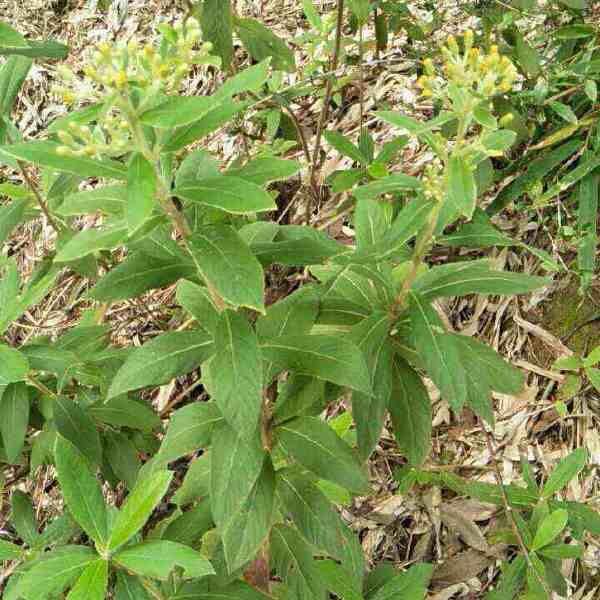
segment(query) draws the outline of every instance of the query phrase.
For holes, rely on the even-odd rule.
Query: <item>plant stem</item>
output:
[[[315,143],[312,159],[311,172],[311,187],[315,190],[319,190],[318,177],[321,165],[320,151],[323,132],[327,123],[329,112],[329,107],[333,92],[334,77],[329,77],[327,80],[324,100],[317,127]],[[334,52],[330,67],[330,71],[335,72],[338,68],[341,46],[343,24],[344,0],[337,0],[337,19]],[[311,203],[307,200],[307,223],[310,219]]]
[[[482,420],[482,428],[486,435],[487,445],[494,469],[495,477],[500,490],[504,507],[507,517],[510,521],[512,530],[517,540],[519,546],[524,556],[528,566],[533,572],[547,595],[548,599],[552,598],[552,593],[545,581],[542,578],[533,564],[527,547],[520,532],[504,485],[502,475],[498,463],[498,458],[495,450],[491,432],[487,429],[486,425]]]

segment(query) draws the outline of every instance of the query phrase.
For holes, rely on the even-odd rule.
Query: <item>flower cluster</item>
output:
[[[443,201],[446,187],[443,172],[443,167],[438,161],[434,161],[433,163],[426,166],[422,176],[422,180],[424,187],[424,194],[427,199],[434,199],[439,202]]]
[[[480,99],[491,97],[499,93],[505,93],[511,90],[518,75],[517,69],[508,57],[500,56],[497,45],[493,45],[488,53],[482,52],[478,47],[473,47],[474,35],[469,29],[463,36],[464,47],[462,53],[454,36],[449,36],[446,45],[442,47],[442,54],[444,58],[443,70],[444,78],[438,77],[434,64],[429,58],[424,61],[425,74],[417,80],[424,96],[435,97],[442,97],[446,95],[446,87],[450,84],[472,92]]]
[[[162,25],[163,41],[158,49],[150,44],[143,46],[133,39],[126,43],[114,45],[103,43],[92,54],[90,64],[84,68],[84,78],[78,78],[68,67],[61,67],[57,70],[63,85],[55,86],[53,90],[67,105],[79,102],[102,102],[107,110],[97,119],[97,125],[92,131],[88,126],[71,123],[68,129],[58,132],[59,139],[64,145],[57,150],[62,154],[78,156],[117,155],[128,152],[133,134],[133,126],[131,122],[132,92],[136,93],[136,111],[144,110],[144,100],[152,101],[159,94],[177,93],[183,80],[189,73],[193,65],[204,64],[219,65],[219,59],[210,55],[212,43],[200,43],[201,37],[200,26],[196,19],[191,18],[173,27]]]

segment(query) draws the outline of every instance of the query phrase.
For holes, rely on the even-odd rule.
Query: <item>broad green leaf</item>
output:
[[[219,320],[219,313],[206,287],[197,284],[186,280],[181,280],[178,285],[176,294],[178,302],[191,314],[203,330],[213,337]]]
[[[328,143],[341,154],[350,158],[354,161],[366,167],[369,162],[368,157],[365,156],[358,147],[347,139],[347,137],[340,133],[335,131],[325,131],[324,136]]]
[[[191,250],[201,274],[224,300],[235,307],[245,307],[264,312],[264,274],[261,266],[248,247],[232,227],[225,225],[214,225],[203,227],[196,231],[190,239]]]
[[[5,386],[9,384],[24,381],[27,377],[30,367],[26,356],[18,350],[4,344],[0,344],[0,386]]]
[[[140,121],[146,125],[161,128],[172,128],[186,125],[203,117],[219,103],[214,97],[190,96],[175,96],[144,112],[140,116]]]
[[[563,509],[558,509],[546,516],[538,527],[532,544],[530,548],[531,551],[536,551],[548,545],[554,541],[566,527],[568,520],[568,512]]]
[[[550,108],[563,119],[568,122],[574,124],[578,124],[578,119],[576,115],[571,108],[571,107],[563,103],[556,101],[551,101],[549,104]]]
[[[92,466],[96,466],[100,464],[102,459],[102,449],[100,439],[95,425],[89,414],[79,404],[64,396],[59,396],[53,401],[54,420],[59,433],[74,445],[87,459]]]
[[[385,584],[372,596],[372,600],[424,600],[433,571],[433,565],[419,564],[413,566],[406,571],[396,576]]]
[[[207,498],[210,492],[210,455],[209,451],[204,451],[202,455],[192,461],[185,475],[183,482],[173,497],[173,502],[180,506],[184,506],[194,501]]]
[[[108,551],[114,551],[125,543],[142,528],[167,491],[173,475],[170,471],[160,471],[147,478],[139,477],[134,489],[128,497],[113,521],[107,547]]]
[[[327,423],[316,417],[299,417],[276,428],[275,433],[278,444],[288,456],[319,477],[336,483],[358,494],[364,493],[370,488],[367,474],[348,445],[340,439]]]
[[[390,258],[407,243],[410,239],[414,237],[427,222],[429,220],[431,211],[434,205],[433,201],[423,201],[419,199],[413,199],[398,214],[396,218],[377,246],[377,250],[381,259]]]
[[[14,159],[30,162],[36,165],[85,177],[103,177],[109,179],[125,180],[127,176],[126,166],[114,160],[105,159],[101,160],[85,157],[63,156],[57,153],[58,144],[45,141],[32,141],[13,144],[6,146],[0,146],[0,163],[4,156]]]
[[[28,600],[37,600],[58,594],[75,581],[84,570],[88,564],[96,560],[98,555],[88,547],[80,546],[66,546],[47,553],[29,569],[20,576],[17,587],[18,598],[22,597]]]
[[[496,131],[488,132],[481,137],[481,143],[485,150],[488,156],[500,156],[509,149],[516,142],[516,135],[514,131],[508,130],[498,130]]]
[[[476,206],[477,194],[477,190],[473,171],[465,158],[457,155],[451,155],[448,170],[448,202],[463,215],[470,219],[472,216]]]
[[[29,199],[13,199],[9,204],[0,206],[0,244],[4,244],[13,231],[22,221],[25,215],[26,208],[29,206]]]
[[[545,278],[510,272],[485,269],[477,261],[471,268],[469,262],[461,263],[457,269],[450,271],[446,269],[447,265],[435,267],[417,279],[413,287],[425,300],[432,300],[439,297],[461,296],[474,293],[479,294],[514,295],[527,293],[548,285],[551,281]]]
[[[234,573],[245,564],[254,558],[269,533],[273,517],[275,490],[275,474],[270,458],[266,458],[261,473],[244,503],[240,505],[235,513],[228,515],[226,522],[221,524],[219,528],[224,550],[225,558],[229,572]]]
[[[202,149],[198,149],[189,153],[184,159],[178,169],[175,178],[175,187],[192,187],[197,181],[220,176],[219,162],[213,158],[211,154]]]
[[[175,189],[174,194],[189,202],[194,202],[222,210],[228,213],[242,215],[275,210],[277,207],[271,195],[258,185],[239,176],[223,175],[198,180]]]
[[[207,591],[206,587],[201,583],[192,583],[184,584],[180,590],[171,600],[270,600],[271,596],[266,596],[245,582],[237,581],[224,587],[220,587],[212,591]]]
[[[377,199],[381,194],[393,193],[408,190],[418,190],[422,188],[422,184],[420,180],[414,177],[401,173],[395,173],[373,182],[357,188],[353,190],[353,195],[357,200],[372,199]]]
[[[92,228],[78,232],[61,247],[55,258],[56,262],[70,262],[78,260],[84,257],[102,250],[112,250],[125,243],[128,237],[127,228],[123,225],[118,224],[100,229]]]
[[[257,430],[261,412],[263,394],[262,389],[263,378],[262,369],[262,357],[257,337],[244,315],[227,309],[222,314],[215,333],[215,355],[209,365],[210,380],[214,382],[214,389],[209,390],[225,420],[245,439],[251,438]]]
[[[27,429],[29,423],[30,405],[29,389],[23,382],[9,384],[5,389],[0,388],[0,431],[7,461],[12,464],[16,463],[20,455],[24,445]]]
[[[445,333],[445,329],[439,317],[430,304],[417,294],[411,292],[410,309],[410,317],[416,349],[429,375],[444,397],[455,411],[460,411],[465,403],[467,395],[467,389],[463,364],[450,336]]]
[[[210,497],[212,515],[219,529],[224,527],[233,516],[238,513],[252,494],[256,484],[262,472],[266,455],[258,435],[250,441],[245,441],[230,427],[226,423],[222,423],[215,431],[211,450]]]
[[[38,524],[33,510],[32,499],[25,493],[17,489],[12,492],[11,499],[11,522],[19,536],[28,546],[34,546],[40,537],[38,530]]]
[[[259,93],[270,76],[270,66],[271,60],[267,58],[257,64],[245,68],[235,75],[227,79],[220,88],[218,88],[214,96],[222,102],[244,92],[250,92]]]
[[[352,578],[341,565],[332,560],[321,560],[317,562],[317,567],[322,578],[328,590],[333,593],[342,600],[363,600],[362,590],[357,590],[352,583]]]
[[[291,72],[295,71],[295,57],[292,51],[281,38],[277,37],[270,29],[255,19],[245,18],[236,18],[234,22],[237,33],[249,54],[256,61],[262,61],[270,57],[272,60],[273,69]]]
[[[32,60],[26,57],[14,56],[8,59],[0,69],[0,115],[10,115],[19,92],[32,66]]]
[[[99,281],[90,292],[90,297],[100,302],[108,302],[136,297],[149,290],[159,288],[173,283],[182,278],[193,277],[196,272],[192,262],[184,262],[179,257],[161,258],[150,256],[142,252],[134,252]]]
[[[102,103],[94,103],[80,109],[68,112],[66,115],[58,117],[49,124],[47,130],[48,133],[56,133],[62,130],[68,130],[71,123],[75,123],[79,125],[86,125],[95,121],[107,110],[106,106]]]
[[[358,448],[360,457],[366,461],[375,448],[380,438],[392,389],[392,347],[387,341],[390,325],[387,313],[373,313],[370,317],[352,328],[349,338],[356,343],[366,358],[371,378],[373,392],[371,396],[355,391],[352,396],[352,413],[356,424]]]
[[[299,162],[290,160],[277,158],[257,158],[250,161],[240,168],[230,169],[226,172],[228,177],[235,177],[260,186],[265,185],[274,181],[287,180],[296,174],[302,168]]]
[[[41,41],[26,40],[25,43],[12,37],[8,40],[3,31],[0,34],[0,55],[6,56],[10,56],[14,55],[33,58],[63,59],[67,57],[69,51],[69,47],[53,40]],[[4,30],[6,26],[3,22],[2,29]]]
[[[480,209],[476,209],[472,219],[470,222],[459,225],[455,231],[438,238],[440,244],[455,247],[465,246],[471,248],[483,248],[496,246],[501,247],[508,247],[516,245],[516,241],[502,233],[493,225],[488,215]]]
[[[312,376],[371,395],[370,377],[365,359],[357,346],[339,337],[327,335],[288,335],[262,342],[262,352],[264,357],[282,369],[289,370],[294,373]]]
[[[215,527],[208,499],[203,500],[170,522],[162,535],[162,539],[170,540],[189,545],[195,545],[197,541],[203,537],[207,532]]]
[[[534,78],[540,75],[541,69],[541,57],[535,48],[529,44],[521,32],[516,27],[514,30],[516,38],[515,49],[518,61],[522,69],[528,77]]]
[[[233,22],[231,6],[231,0],[203,0],[201,5],[202,9],[200,22],[202,27],[203,39],[213,44],[213,50],[215,54],[221,58],[221,67],[225,72],[229,69],[233,55]]]
[[[105,544],[108,538],[108,517],[100,485],[88,462],[72,443],[61,435],[57,435],[55,449],[55,464],[61,489],[65,502],[73,516],[91,539],[101,546]]]
[[[546,546],[538,553],[545,557],[553,559],[558,559],[562,560],[567,559],[581,559],[584,553],[584,549],[582,545],[568,544],[557,544],[550,546]]]
[[[375,245],[383,238],[390,226],[388,205],[375,199],[364,198],[357,201],[354,214],[354,226],[356,234],[357,246],[361,251]]]
[[[237,114],[245,110],[252,104],[249,100],[245,102],[224,102],[219,106],[212,110],[199,120],[177,129],[165,140],[163,149],[167,152],[175,152],[188,145],[214,132],[230,121]]]
[[[312,549],[296,530],[286,525],[276,525],[273,529],[271,535],[271,542],[284,565],[293,567],[295,574],[301,581],[306,590],[310,593],[310,598],[320,599],[324,597],[325,589],[325,585],[312,554]]]
[[[127,194],[126,215],[128,230],[131,235],[139,229],[152,214],[155,204],[156,183],[154,170],[151,164],[141,153],[137,152],[131,158],[128,166],[127,179]]]
[[[13,560],[20,559],[24,550],[24,549],[17,545],[4,540],[0,539],[0,562]]]
[[[184,578],[199,578],[214,574],[214,570],[208,560],[199,553],[188,546],[167,540],[149,540],[133,546],[128,547],[116,553],[112,558],[114,562],[130,571],[140,575],[157,579],[166,580],[175,567],[182,567]]]
[[[338,559],[342,559],[344,540],[342,530],[345,526],[334,507],[323,493],[316,487],[311,479],[292,468],[287,468],[277,471],[277,494],[287,514],[289,514],[298,530],[309,543],[318,549],[326,551],[329,555]]]
[[[128,489],[133,489],[142,465],[138,454],[138,450],[129,437],[123,433],[118,431],[107,431],[104,435],[104,452],[105,458],[114,474],[120,481],[124,481]]]
[[[392,392],[389,402],[389,409],[392,420],[395,437],[400,447],[407,457],[410,464],[416,467],[422,464],[429,453],[431,448],[432,423],[432,409],[429,394],[419,375],[400,357],[396,356],[393,361],[393,385]]]
[[[527,565],[525,557],[520,555],[507,564],[503,562],[502,571],[498,585],[495,590],[486,596],[486,600],[512,600],[521,589],[525,580]]]
[[[129,356],[112,381],[107,395],[109,399],[139,388],[160,385],[167,383],[178,376],[186,374],[196,368],[213,354],[214,348],[212,339],[203,331],[172,331],[158,336],[132,352]]]
[[[151,407],[142,401],[138,401],[128,397],[126,393],[106,400],[103,399],[88,408],[89,415],[99,421],[106,424],[118,427],[127,427],[149,433],[154,429],[160,426],[160,419]]]
[[[87,565],[85,569],[67,596],[67,600],[104,600],[106,596],[108,584],[108,562],[103,559],[99,559]]]
[[[115,600],[151,600],[151,598],[138,577],[127,574],[124,570],[119,570],[116,575]]]
[[[590,174],[580,181],[578,195],[578,228],[580,232],[578,254],[578,268],[580,272],[582,288],[587,289],[591,284],[595,266],[597,241],[596,220],[598,208],[600,185],[600,178],[595,174]]]
[[[585,466],[587,459],[587,451],[583,448],[579,448],[560,461],[554,469],[543,486],[542,497],[546,499],[550,498],[557,492],[565,487]]]
[[[350,10],[357,19],[361,26],[367,23],[371,6],[370,0],[349,0],[349,6]]]
[[[214,427],[223,421],[223,417],[214,402],[194,402],[174,412],[170,419],[166,435],[162,442],[157,459],[165,464],[185,455],[206,447],[210,444],[212,434]]]

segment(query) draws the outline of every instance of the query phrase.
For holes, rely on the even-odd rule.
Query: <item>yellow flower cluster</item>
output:
[[[435,162],[426,166],[422,177],[422,181],[424,186],[424,194],[427,199],[434,199],[439,202],[443,201],[445,187],[444,178],[442,171],[444,170],[439,162]]]
[[[493,45],[488,53],[482,52],[478,47],[473,47],[474,35],[469,29],[463,36],[464,48],[462,53],[455,37],[450,35],[442,49],[444,59],[443,70],[444,78],[438,77],[433,63],[429,58],[424,61],[425,73],[418,81],[418,85],[422,88],[422,95],[430,97],[435,96],[439,97],[445,95],[447,82],[475,93],[480,98],[488,98],[500,93],[505,93],[511,90],[518,75],[517,69],[508,57],[500,56],[497,45]]]
[[[164,37],[159,49],[149,44],[142,46],[134,38],[125,44],[115,45],[103,43],[92,54],[90,64],[84,68],[85,76],[82,80],[66,67],[60,67],[57,72],[63,83],[52,90],[61,97],[66,104],[91,101],[104,103],[107,110],[97,121],[98,125],[92,131],[89,127],[71,123],[68,131],[64,130],[57,135],[64,145],[57,148],[61,154],[77,156],[118,155],[129,150],[132,136],[131,113],[131,91],[142,92],[141,104],[137,104],[136,110],[142,110],[145,97],[151,100],[156,97],[156,93],[177,93],[183,80],[189,73],[193,65],[204,64],[219,65],[219,59],[210,55],[212,43],[200,43],[201,35],[199,22],[191,17],[183,24],[162,27]]]

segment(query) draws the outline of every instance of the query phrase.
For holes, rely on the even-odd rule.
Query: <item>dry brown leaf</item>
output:
[[[467,581],[472,578],[477,576],[485,569],[493,563],[496,559],[474,549],[470,549],[445,561],[434,570],[432,581],[437,587],[446,587]]]
[[[469,518],[458,509],[450,505],[442,505],[440,509],[440,513],[442,521],[447,528],[453,533],[459,535],[463,542],[473,548],[485,553],[490,553],[490,547],[478,526]]]

